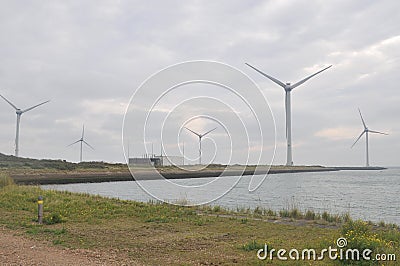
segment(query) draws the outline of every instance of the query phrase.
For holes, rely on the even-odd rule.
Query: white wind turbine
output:
[[[20,110],[22,109],[16,107],[14,104],[4,97],[5,96],[0,95],[1,97],[15,109],[17,117],[16,129],[15,148],[15,156],[18,157],[19,155],[19,131],[21,115],[33,109],[50,101],[51,100],[46,101],[31,107],[24,110]]]
[[[80,142],[80,162],[82,162],[82,157],[83,143],[84,143],[88,146],[94,150],[94,148],[88,143],[84,140],[84,124],[83,127],[82,134],[80,139],[72,143],[67,146],[68,147],[77,143]]]
[[[264,76],[268,78],[285,89],[285,101],[286,123],[286,128],[287,150],[287,160],[286,164],[287,166],[291,166],[293,165],[292,154],[292,149],[291,128],[291,91],[295,88],[299,86],[311,78],[320,73],[333,66],[331,65],[305,78],[294,84],[288,83],[284,83],[277,79],[273,77],[268,75],[247,63],[245,64],[247,65],[255,70]]]
[[[202,153],[201,149],[202,145],[201,147],[201,142],[202,138],[216,129],[217,127],[214,128],[210,130],[203,134],[200,134],[186,127],[183,127],[188,130],[194,134],[198,136],[199,140],[199,165],[201,165],[201,157]]]
[[[367,127],[365,122],[362,116],[360,109],[358,109],[361,119],[364,129],[360,135],[350,148],[353,148],[354,146],[358,141],[365,133],[366,137],[366,167],[369,167],[369,137],[368,133],[375,133],[379,134],[388,135],[387,133],[380,132],[371,130]]]

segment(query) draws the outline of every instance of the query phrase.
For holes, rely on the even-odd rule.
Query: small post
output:
[[[37,204],[38,202],[38,223],[41,224],[43,223],[43,198],[44,197],[40,196],[38,198]]]

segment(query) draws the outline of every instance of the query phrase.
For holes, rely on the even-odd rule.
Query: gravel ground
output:
[[[49,243],[38,241],[18,235],[15,231],[11,231],[0,227],[0,265],[141,265],[128,259],[127,257],[121,256],[120,252],[106,251],[101,251],[81,249],[76,250],[55,246],[51,246]]]

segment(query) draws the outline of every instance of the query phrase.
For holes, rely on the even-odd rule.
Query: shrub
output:
[[[359,220],[354,221],[350,220],[344,224],[341,229],[342,236],[346,238],[347,242],[346,249],[357,249],[361,252],[366,249],[372,250],[374,254],[380,253],[385,254],[393,253],[395,246],[399,247],[399,243],[395,240],[395,238],[393,242],[393,237],[397,233],[390,232],[387,237],[384,232],[373,232],[373,226],[367,222]],[[348,261],[344,260],[340,262],[343,264],[362,265],[370,265],[371,261],[366,261],[361,257],[361,261]]]

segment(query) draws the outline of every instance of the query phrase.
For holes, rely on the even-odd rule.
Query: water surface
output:
[[[232,209],[241,208],[254,208],[259,206],[278,211],[284,208],[296,207],[302,210],[311,210],[322,213],[324,210],[334,214],[341,214],[349,212],[352,217],[378,222],[383,221],[400,225],[400,168],[391,168],[386,170],[372,171],[348,171],[279,174],[269,175],[262,185],[254,192],[248,192],[249,176],[244,176],[236,186],[221,198],[211,203]],[[147,202],[153,198],[144,192],[135,181],[126,181],[122,182],[92,183],[79,184],[49,185],[41,187],[48,189],[64,190],[74,192],[81,192],[109,197]],[[197,178],[195,179],[185,179],[172,181],[180,184],[190,186],[206,183],[210,178]],[[191,199],[185,195],[181,195],[177,198],[163,198],[168,201],[188,200],[194,202],[208,192],[199,190],[198,195],[191,195]],[[163,190],[162,182],[153,179],[151,186],[161,194]],[[222,177],[228,182],[230,177]]]

